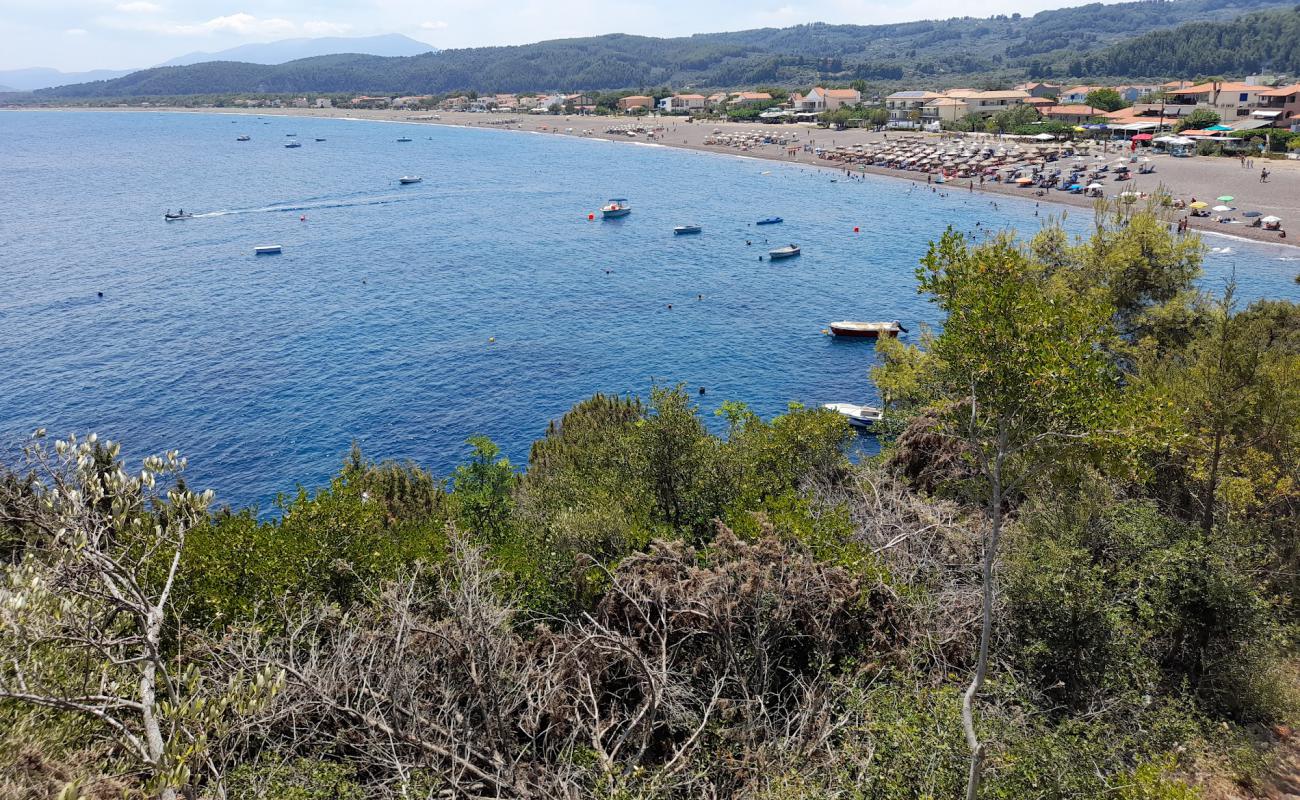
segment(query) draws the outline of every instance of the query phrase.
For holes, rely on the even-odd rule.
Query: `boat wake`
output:
[[[316,200],[288,201],[255,207],[218,210],[195,214],[194,218],[212,218],[232,215],[270,213],[287,213],[314,210],[383,205],[419,201],[423,196],[409,194],[361,197],[353,199],[339,198],[324,198]]]

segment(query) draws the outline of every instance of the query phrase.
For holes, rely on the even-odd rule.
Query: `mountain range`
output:
[[[870,81],[944,86],[1005,83],[1026,78],[1067,80],[1106,77],[1122,80],[1265,70],[1300,72],[1300,18],[1300,6],[1282,5],[1275,0],[1143,0],[1113,4],[1096,3],[1023,16],[1017,14],[866,26],[814,24],[662,39],[622,34],[548,41],[529,45],[448,50],[412,56],[327,55],[270,65],[225,61],[144,70],[121,78],[39,91],[39,99],[103,98],[248,93],[375,93],[436,94],[456,91],[505,92],[558,89],[605,90],[645,87],[724,87]],[[1183,47],[1184,30],[1195,31],[1196,48]]]
[[[212,61],[234,61],[265,65],[274,65],[305,58],[343,53],[353,53],[386,57],[410,56],[435,51],[430,45],[400,34],[386,34],[366,37],[340,37],[296,38],[263,43],[251,43],[213,52],[194,52],[171,59],[157,66],[183,66]],[[138,69],[65,72],[50,68],[36,67],[0,71],[0,91],[29,91],[71,84],[110,80],[135,73]]]

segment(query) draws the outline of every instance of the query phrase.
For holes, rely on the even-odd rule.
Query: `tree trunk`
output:
[[[157,703],[157,664],[153,656],[159,644],[161,628],[162,612],[161,608],[150,609],[146,624],[146,639],[149,650],[144,657],[139,683],[142,723],[151,767],[156,771],[162,768],[165,751],[165,745],[159,721],[156,715]],[[164,786],[159,792],[159,800],[177,800],[177,791],[172,786]]]
[[[962,709],[963,728],[971,756],[966,795],[966,800],[976,800],[980,785],[985,754],[984,744],[980,741],[974,725],[973,701],[982,687],[986,675],[992,627],[993,601],[995,588],[993,571],[1002,523],[1002,474],[1003,452],[999,450],[990,473],[991,492],[989,512],[990,516],[990,534],[985,544],[982,568],[983,591],[982,608],[982,625],[977,663],[975,673],[963,696]]]

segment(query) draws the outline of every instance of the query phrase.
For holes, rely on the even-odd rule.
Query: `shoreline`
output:
[[[409,111],[333,109],[199,109],[161,106],[154,108],[63,107],[2,109],[20,111],[211,114],[229,116],[279,116],[412,125],[427,125],[545,135],[667,148],[808,167],[854,176],[869,175],[927,184],[928,173],[862,165],[845,166],[802,151],[802,145],[878,142],[889,134],[859,129],[839,131],[805,126],[773,126],[754,123],[710,122],[690,123],[679,117],[611,117],[445,112],[427,112],[416,115]],[[1159,189],[1176,196],[1209,197],[1225,192],[1241,198],[1253,189],[1268,196],[1242,206],[1278,216],[1300,229],[1300,162],[1270,160],[1258,162],[1269,169],[1274,182],[1252,186],[1248,178],[1256,173],[1239,168],[1234,159],[1202,157],[1181,159],[1159,156],[1158,169],[1144,188],[1132,181],[1116,185],[1148,192]],[[951,180],[943,184],[950,193],[964,190],[1075,209],[1095,210],[1096,199],[1057,191],[1038,197],[1017,186],[998,183],[964,185],[962,181]],[[1281,238],[1277,233],[1241,224],[1217,223],[1210,218],[1188,218],[1192,231],[1225,239],[1294,248],[1300,245],[1300,234]],[[730,133],[775,133],[798,134],[801,148],[792,158],[780,144],[741,150],[729,146],[704,143],[709,131],[717,129]],[[654,142],[634,141],[604,129],[635,126],[662,127],[666,130]],[[1172,172],[1170,184],[1160,170]],[[938,142],[937,134],[924,134]],[[1190,184],[1205,184],[1196,190]]]

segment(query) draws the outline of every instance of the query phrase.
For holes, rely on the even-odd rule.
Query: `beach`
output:
[[[846,167],[818,156],[814,150],[883,144],[904,137],[944,146],[953,140],[942,135],[913,132],[881,132],[862,129],[833,130],[803,125],[773,125],[710,121],[690,122],[684,117],[623,117],[308,108],[200,109],[155,107],[146,109],[64,109],[81,111],[209,113],[347,119],[494,129],[671,147],[798,164],[850,174],[874,174],[928,184],[932,176],[924,172],[858,165]],[[1123,190],[1149,194],[1161,191],[1188,202],[1197,199],[1216,205],[1218,196],[1232,196],[1234,212],[1222,215],[1241,220],[1241,212],[1254,211],[1282,218],[1284,229],[1300,230],[1300,161],[1256,159],[1248,169],[1238,159],[1218,157],[1177,158],[1141,149],[1139,155],[1150,155],[1156,171],[1121,182],[1105,179],[1105,195],[1111,199]],[[1097,199],[1052,189],[1039,197],[1034,190],[1003,183],[962,179],[931,188],[948,192],[966,191],[1010,195],[1046,204],[1093,209]],[[1300,243],[1300,234],[1284,236],[1243,223],[1217,223],[1213,217],[1187,217],[1190,227],[1203,233],[1294,246]],[[714,139],[749,134],[797,137],[797,149],[777,144],[753,144],[743,148],[709,143]],[[1021,137],[1000,138],[989,135],[968,139],[971,143],[999,145],[1032,144]],[[1109,162],[1130,154],[1125,142],[1111,142],[1106,151]],[[661,129],[653,139],[641,134],[634,138],[616,129],[633,128]],[[1270,173],[1267,183],[1259,180],[1263,167]]]

